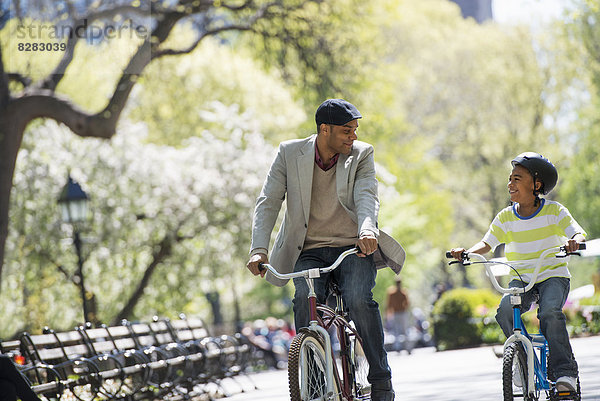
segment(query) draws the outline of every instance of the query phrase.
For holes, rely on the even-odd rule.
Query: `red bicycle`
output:
[[[362,346],[362,340],[358,334],[344,307],[342,298],[335,284],[329,287],[330,293],[335,299],[335,308],[318,302],[314,289],[314,279],[337,268],[345,257],[359,252],[355,247],[342,253],[331,266],[286,274],[279,273],[269,264],[261,265],[275,276],[282,279],[305,278],[309,289],[310,322],[308,327],[300,329],[291,344],[288,355],[288,378],[291,401],[326,400],[369,400],[371,388],[367,378],[369,367]],[[339,343],[339,352],[334,352],[330,335],[333,328]]]

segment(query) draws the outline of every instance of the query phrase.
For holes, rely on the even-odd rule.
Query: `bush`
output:
[[[490,290],[484,289],[475,289],[459,288],[445,292],[435,305],[433,311],[433,327],[437,350],[453,349],[478,345],[484,342],[482,338],[486,337],[486,342],[498,342],[499,333],[491,328],[489,315],[493,313],[500,300],[500,296]]]
[[[571,336],[589,335],[600,334],[600,292],[591,297],[582,299],[574,306],[565,309],[565,313],[567,320],[567,328]]]
[[[482,344],[495,344],[502,343],[507,339],[495,320],[495,313],[501,298],[499,294],[487,289],[475,289],[460,288],[445,292],[435,305],[432,314],[434,336],[438,350],[443,350],[474,346]],[[586,299],[579,300],[578,306],[564,308],[567,321],[567,328],[571,336],[587,335],[600,333],[600,293]],[[539,333],[539,322],[537,318],[537,308],[521,315],[528,333]]]

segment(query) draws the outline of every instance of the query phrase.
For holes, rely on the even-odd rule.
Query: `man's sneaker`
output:
[[[560,392],[565,392],[567,391],[572,392],[576,392],[577,390],[577,380],[575,377],[563,376],[556,381],[556,390]]]

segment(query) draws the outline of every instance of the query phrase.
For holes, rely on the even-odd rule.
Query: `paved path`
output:
[[[393,374],[393,380],[397,401],[455,401],[464,400],[493,401],[502,401],[501,376],[502,361],[494,355],[494,350],[501,347],[482,347],[463,350],[436,352],[433,348],[417,349],[410,355],[392,352],[388,355]],[[247,391],[240,393],[240,387],[229,380],[225,384],[226,388],[232,395],[224,400],[231,401],[283,401],[289,399],[287,388],[287,371],[270,371],[251,375],[252,380],[257,384],[259,390],[252,390],[249,381],[243,377],[238,380]],[[572,346],[580,367],[580,377],[583,392],[582,397],[583,401],[600,401],[600,336],[572,339]]]

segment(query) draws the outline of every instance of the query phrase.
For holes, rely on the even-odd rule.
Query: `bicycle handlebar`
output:
[[[552,253],[558,253],[562,252],[565,254],[557,257],[565,257],[574,254],[579,254],[576,252],[567,252],[565,246],[564,246],[550,248],[544,251],[536,261],[536,266],[532,274],[530,282],[523,288],[518,287],[508,288],[502,287],[491,270],[490,265],[498,262],[489,261],[482,255],[475,253],[463,252],[462,256],[463,260],[467,262],[462,264],[470,264],[470,259],[475,257],[476,263],[484,264],[487,274],[496,290],[502,293],[513,294],[524,293],[530,290],[535,285],[538,274],[542,266],[542,263],[546,256]],[[586,250],[586,244],[582,242],[583,243],[579,243],[579,250]],[[450,251],[446,251],[446,257],[450,259],[453,257]],[[450,263],[460,263],[459,261]]]
[[[585,250],[586,248],[586,243],[584,242],[582,242],[578,244],[579,246],[578,250]],[[575,254],[577,253],[570,253],[566,252],[566,250],[564,246],[560,246],[560,251],[564,252],[568,255]],[[446,258],[451,259],[453,258],[451,251],[446,251]],[[462,255],[464,259],[468,259],[468,252],[464,251]]]
[[[259,270],[267,269],[271,274],[280,279],[291,279],[299,277],[311,278],[315,278],[320,277],[321,274],[327,273],[337,268],[346,257],[352,254],[355,254],[359,252],[359,248],[355,247],[340,254],[340,255],[334,262],[331,266],[320,268],[314,268],[292,273],[279,273],[272,265],[265,263],[259,263]]]

